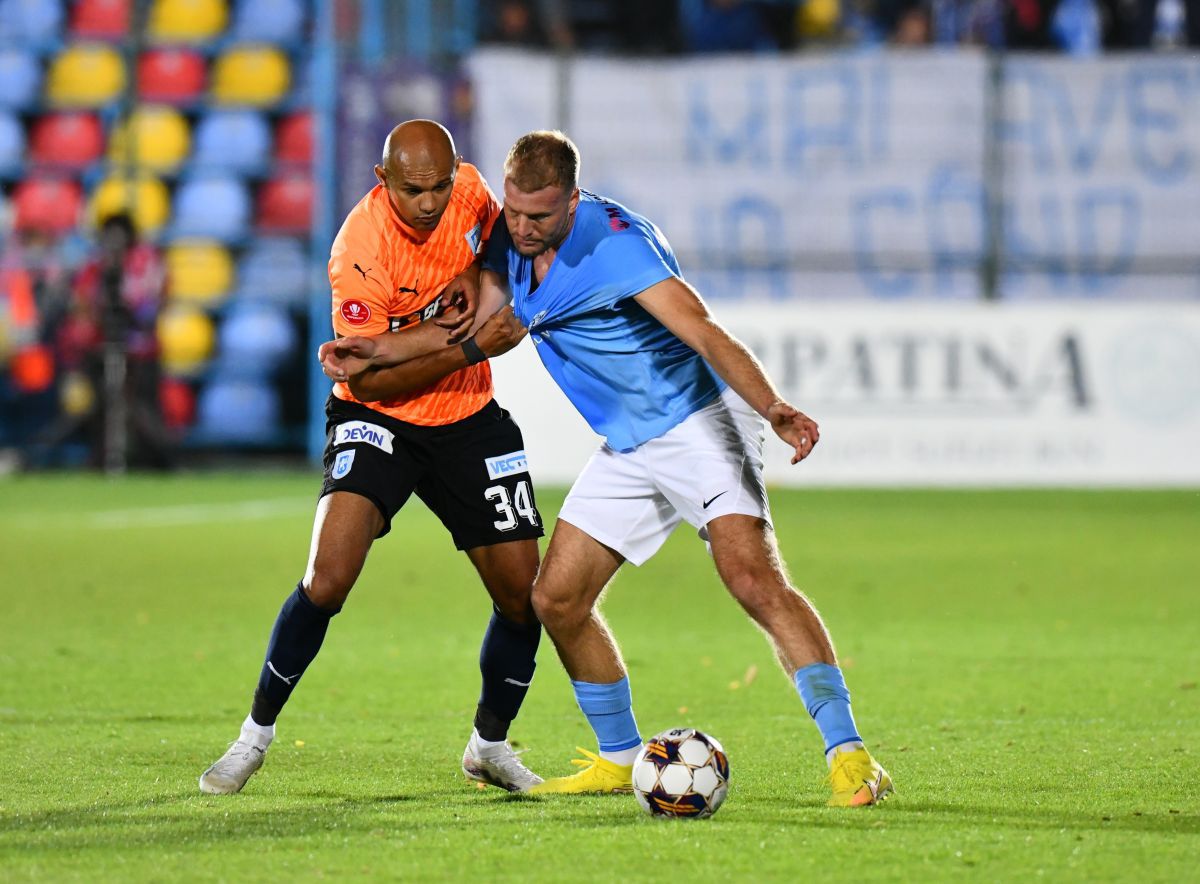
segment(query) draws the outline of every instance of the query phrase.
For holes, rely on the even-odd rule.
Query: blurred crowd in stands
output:
[[[485,0],[480,35],[484,42],[570,50],[638,53],[692,53],[786,51],[810,45],[876,46],[977,45],[1010,49],[1061,51],[1082,56],[1103,50],[1135,50],[1179,46],[1200,47],[1200,0],[679,0],[670,3],[641,0]]]

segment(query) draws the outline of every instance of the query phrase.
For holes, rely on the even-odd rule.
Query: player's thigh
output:
[[[762,449],[765,435],[764,422],[737,395],[727,390],[723,396],[662,436],[646,444],[644,449],[658,488],[685,521],[697,528],[702,539],[709,540],[708,524],[728,514],[748,516],[770,523],[770,514],[763,473]]]
[[[466,551],[496,607],[505,618],[520,623],[531,622],[534,617],[531,601],[532,586],[538,570],[539,556],[537,540],[525,539],[471,548]]]
[[[559,522],[566,521],[636,565],[640,565],[656,553],[680,521],[680,515],[659,490],[641,450],[623,453],[602,445],[589,460],[573,485],[559,513]]]
[[[450,533],[458,550],[466,550],[523,540],[535,540],[543,535],[542,522],[526,460],[521,432],[508,413],[493,402],[474,415],[451,425],[433,430],[423,435],[421,444],[427,470],[416,488],[417,493]]]
[[[788,592],[789,582],[772,527],[760,517],[738,514],[728,514],[712,520],[707,525],[714,563],[722,580],[735,598],[751,608],[769,605],[775,596]]]
[[[551,540],[534,584],[533,595],[534,607],[543,623],[552,628],[557,623],[577,623],[588,615],[605,587],[625,560],[618,551],[602,543],[578,527],[560,517],[555,526]]]
[[[311,600],[320,607],[331,608],[340,607],[360,573],[372,543],[383,527],[384,519],[375,503],[369,499],[353,492],[336,491],[324,496],[319,500],[315,516],[308,563],[303,584]]]

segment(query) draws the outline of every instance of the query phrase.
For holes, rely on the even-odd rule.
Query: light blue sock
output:
[[[814,663],[798,669],[794,676],[794,682],[807,711],[813,718],[825,742],[825,752],[846,743],[862,742],[855,725],[850,705],[850,696],[840,668],[826,663]]]
[[[571,681],[578,704],[587,718],[596,735],[602,756],[626,752],[641,745],[642,741],[634,719],[629,681],[626,677],[617,682],[608,684],[597,684],[579,681]]]

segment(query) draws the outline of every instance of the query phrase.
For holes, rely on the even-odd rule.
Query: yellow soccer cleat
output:
[[[532,794],[543,794],[628,793],[632,792],[632,765],[619,765],[584,749],[577,747],[577,751],[585,758],[572,759],[572,764],[582,768],[576,774],[549,779],[530,788],[528,792]]]
[[[864,748],[835,752],[828,777],[833,793],[827,805],[833,807],[854,807],[871,805],[882,801],[894,792],[892,778]]]

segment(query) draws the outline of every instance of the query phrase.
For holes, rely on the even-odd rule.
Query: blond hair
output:
[[[520,137],[510,149],[504,164],[504,176],[515,184],[521,192],[530,193],[555,185],[571,192],[577,187],[580,167],[580,155],[577,147],[563,132],[555,130],[537,130]]]

